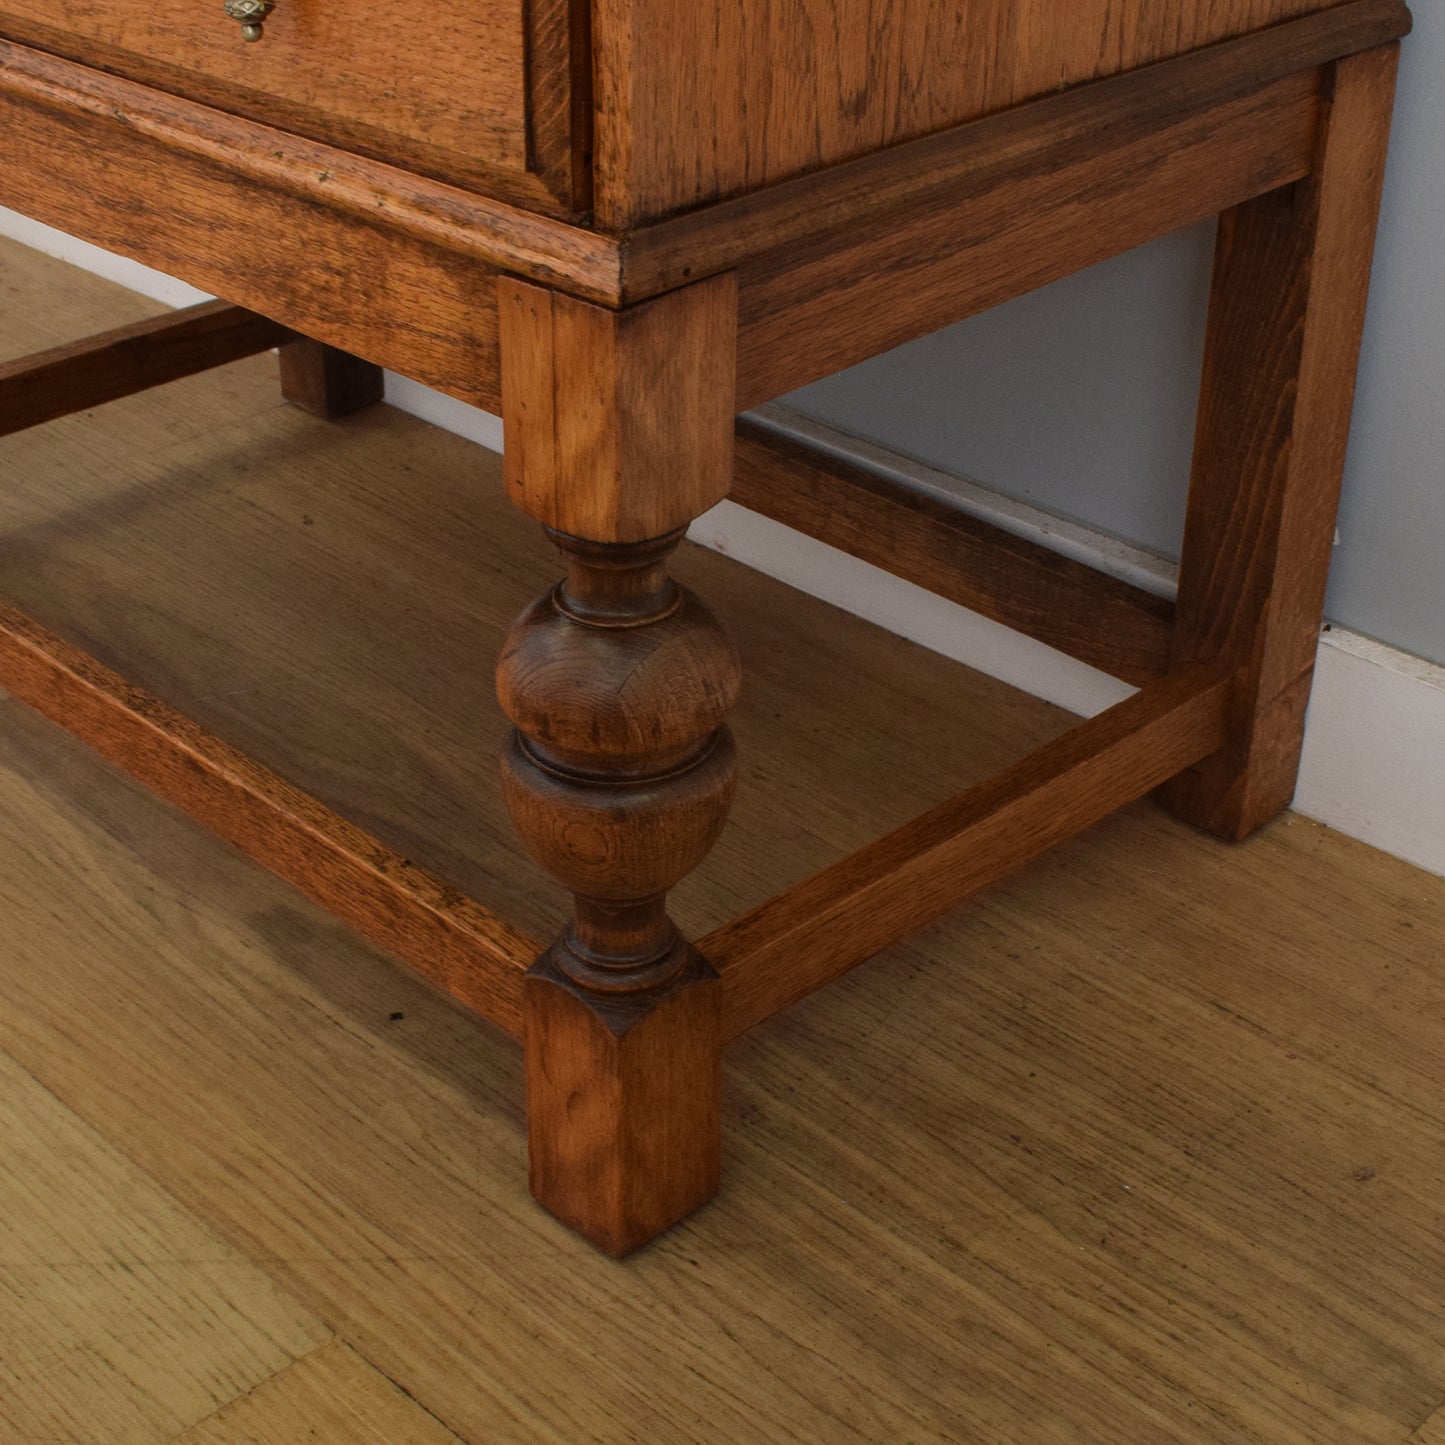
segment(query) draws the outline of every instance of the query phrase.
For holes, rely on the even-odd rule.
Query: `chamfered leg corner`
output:
[[[524,991],[529,1180],[532,1195],[555,1216],[609,1254],[619,1258],[644,1245],[712,1199],[721,1179],[721,979],[687,944],[678,948],[674,976],[646,993],[608,995],[578,983],[561,958],[568,946],[560,940],[529,971]]]

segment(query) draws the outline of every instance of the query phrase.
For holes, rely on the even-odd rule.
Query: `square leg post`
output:
[[[530,1185],[540,1203],[609,1253],[620,1256],[647,1242],[715,1194],[720,1176],[720,981],[667,916],[666,892],[703,860],[724,823],[735,785],[734,747],[724,722],[740,683],[737,657],[710,611],[668,575],[667,561],[689,522],[727,494],[732,468],[737,307],[735,278],[722,275],[618,312],[506,278],[499,283],[507,485],[512,499],[545,526],[564,556],[566,579],[524,613],[506,640],[498,670],[498,693],[514,729],[503,762],[503,787],[511,816],[526,847],[574,896],[572,919],[527,975],[524,996]]]
[[[300,338],[282,345],[279,349],[281,390],[285,400],[322,419],[337,420],[380,403],[384,396],[384,374],[382,368],[338,349],[308,338]]]
[[[1182,818],[1228,839],[1242,839],[1285,809],[1294,795],[1344,462],[1392,106],[1398,45],[1390,45],[1338,61],[1323,109],[1316,169],[1307,180],[1242,204],[1220,218],[1193,475],[1185,533],[1173,665],[1217,659],[1236,660],[1240,669],[1228,747],[1164,786],[1160,800]]]

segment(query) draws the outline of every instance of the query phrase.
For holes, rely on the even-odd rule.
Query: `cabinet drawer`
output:
[[[259,43],[244,43],[239,23],[223,13],[221,0],[0,0],[0,34],[268,123],[502,196],[562,212],[576,205],[582,147],[573,144],[571,120],[581,109],[569,98],[574,65],[568,0],[427,0],[427,4],[378,7],[373,0],[278,0]]]

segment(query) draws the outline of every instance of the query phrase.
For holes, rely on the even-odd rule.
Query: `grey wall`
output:
[[[1165,239],[797,392],[786,403],[835,427],[1176,558],[1182,525],[1212,239],[1211,225]],[[1404,42],[1398,106],[1328,610],[1333,621],[1445,665],[1445,0],[1417,0],[1415,33]]]

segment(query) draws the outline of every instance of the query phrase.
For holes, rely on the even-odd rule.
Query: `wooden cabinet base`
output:
[[[0,117],[18,138],[0,163],[0,202],[65,224],[82,189],[90,239],[252,305],[215,303],[0,367],[0,435],[280,344],[283,394],[319,415],[337,418],[379,401],[382,364],[504,413],[508,494],[557,542],[567,576],[523,613],[503,647],[498,694],[514,728],[503,763],[503,791],[521,842],[572,896],[571,915],[550,951],[12,609],[0,606],[0,683],[289,880],[525,1045],[532,1192],[557,1216],[614,1256],[636,1250],[710,1198],[719,1186],[719,1052],[726,1043],[1037,855],[1154,788],[1181,817],[1238,839],[1286,806],[1294,788],[1348,425],[1404,9],[1396,0],[1265,8],[1278,20],[1216,45],[1181,20],[1232,9],[1160,2],[1181,42],[1149,65],[932,134],[705,205],[652,168],[667,149],[621,146],[619,125],[682,111],[660,72],[597,87],[598,173],[568,139],[590,129],[576,103],[588,56],[569,43],[552,56],[558,83],[517,96],[506,117],[541,123],[555,144],[509,163],[542,166],[555,197],[597,191],[588,225],[404,169],[410,153],[358,154],[0,40]],[[708,855],[732,800],[736,767],[726,717],[739,689],[737,657],[706,605],[670,578],[667,560],[689,524],[731,491],[735,499],[1140,686],[1128,700],[693,943],[672,924],[666,894]],[[1222,212],[1178,607],[733,419],[745,407],[1186,224]],[[622,23],[633,5],[594,5],[598,61],[623,64],[622,36],[667,44],[681,33]],[[1057,6],[1049,24],[1062,54],[1097,55],[1080,8]],[[166,174],[167,207],[139,205],[136,179]],[[684,6],[648,0],[647,15],[681,16]]]

